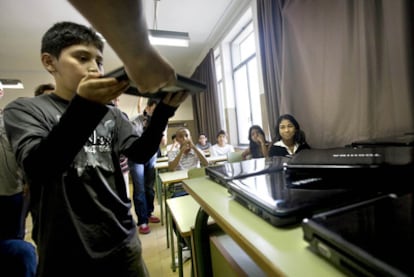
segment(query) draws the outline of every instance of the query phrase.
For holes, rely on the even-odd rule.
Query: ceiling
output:
[[[65,0],[1,0],[0,5],[1,16],[0,35],[1,40],[0,53],[0,78],[20,79],[24,82],[25,89],[5,89],[5,95],[0,101],[0,109],[14,99],[23,96],[33,96],[34,88],[43,83],[53,82],[51,75],[46,72],[40,62],[40,41],[46,30],[58,21],[72,21],[88,25],[87,21]],[[249,0],[159,0],[157,11],[157,27],[161,30],[188,32],[190,36],[190,48],[156,46],[159,51],[174,67],[178,73],[189,76],[205,56],[207,52],[217,41],[225,28],[234,17],[239,14],[242,7]],[[108,45],[104,51],[104,64],[106,72],[121,66],[121,62]],[[153,27],[154,5],[153,0],[143,0],[149,29]]]

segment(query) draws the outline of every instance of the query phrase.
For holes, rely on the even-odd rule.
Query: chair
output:
[[[188,179],[194,178],[201,177],[206,175],[204,166],[199,168],[195,168],[189,169],[187,175],[188,173]]]
[[[194,178],[201,177],[206,175],[204,166],[199,168],[192,168],[187,171],[187,173],[188,179]],[[178,197],[183,196],[188,194],[183,188],[182,186],[182,182],[181,182],[174,184],[174,186],[172,188],[171,197]]]
[[[234,151],[236,152],[231,152],[227,153],[227,161],[230,162],[238,162],[243,160],[242,151]]]
[[[184,240],[187,239],[187,242],[191,243],[191,227],[194,223],[199,206],[199,204],[183,189],[181,181],[180,183],[180,190],[174,193],[175,197],[167,199],[167,211],[169,223],[169,233],[167,233],[167,237],[169,236],[172,241],[168,244],[171,245],[172,269],[175,272],[176,264],[175,266],[174,252],[173,223],[176,225],[178,230],[175,231],[177,240],[178,256],[179,277],[183,276],[183,269],[182,271],[183,263],[182,252],[184,244]],[[187,173],[188,179],[201,177],[206,175],[204,166],[199,168],[195,168],[189,169]]]

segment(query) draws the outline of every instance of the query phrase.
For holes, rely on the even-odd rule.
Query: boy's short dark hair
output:
[[[41,47],[41,53],[49,53],[58,58],[62,50],[73,45],[80,44],[88,45],[92,45],[102,52],[104,47],[104,43],[100,36],[93,29],[86,26],[71,22],[58,22],[46,31],[42,38]]]
[[[34,95],[37,96],[44,94],[45,91],[50,90],[55,90],[55,86],[51,83],[47,83],[49,84],[42,84],[37,87],[34,92]]]
[[[157,105],[159,102],[159,100],[155,98],[148,98],[147,102],[147,106],[150,107],[154,105]]]
[[[220,130],[217,135],[218,138],[220,135],[225,135],[226,137],[226,132],[224,130]]]

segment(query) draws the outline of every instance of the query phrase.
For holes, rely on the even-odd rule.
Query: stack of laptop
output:
[[[358,276],[414,276],[414,264],[411,259],[414,253],[414,223],[414,198],[412,192],[412,181],[414,177],[414,147],[397,145],[364,145],[364,147],[352,147],[302,150],[292,158],[257,159],[235,163],[229,163],[206,169],[207,174],[214,180],[226,187],[234,199],[269,223],[277,227],[285,227],[301,224],[304,232],[304,238],[309,244],[309,248],[327,259],[347,274]]]
[[[310,249],[325,258],[347,274],[357,276],[412,276],[414,272],[412,257],[414,250],[413,238],[414,232],[414,207],[412,182],[414,175],[414,148],[409,146],[394,145],[390,146],[376,145],[362,147],[301,151],[286,166],[287,179],[291,186],[312,189],[347,189],[356,191],[379,192],[380,196],[346,205],[305,218],[302,224],[305,239],[309,244]]]

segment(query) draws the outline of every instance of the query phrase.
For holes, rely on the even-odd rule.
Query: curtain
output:
[[[217,86],[214,57],[214,50],[210,49],[207,55],[193,73],[192,78],[204,83],[207,85],[207,90],[203,93],[193,96],[192,100],[194,117],[197,134],[193,134],[193,138],[198,138],[198,134],[202,132],[206,133],[210,142],[214,144],[216,140],[216,135],[221,128],[220,123],[219,100]]]
[[[259,40],[259,44],[261,56],[261,62],[263,66],[262,75],[264,86],[267,113],[270,132],[272,139],[275,135],[275,125],[280,114],[279,109],[281,93],[280,89],[281,75],[280,63],[274,61],[281,61],[282,41],[280,38],[282,33],[282,8],[285,1],[262,0],[258,0],[257,7],[258,29],[260,39]]]
[[[408,0],[363,0],[333,1],[319,0],[308,1],[298,0],[257,0],[259,27],[259,37],[265,93],[270,126],[272,130],[279,114],[290,113],[294,115],[305,132],[311,147],[320,148],[342,146],[356,140],[387,136],[394,136],[414,131],[413,84],[410,78],[413,72],[413,27],[410,21],[413,14],[413,4]]]

